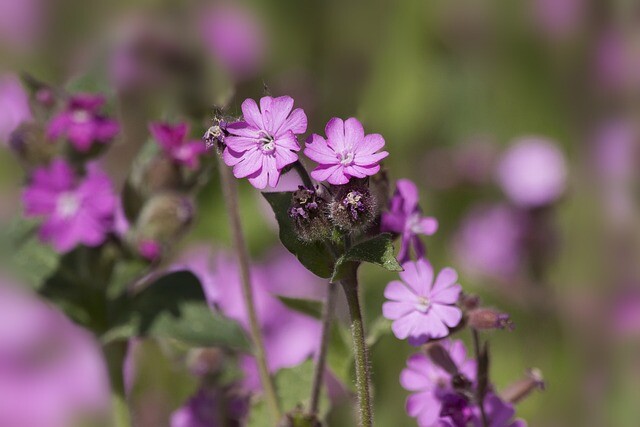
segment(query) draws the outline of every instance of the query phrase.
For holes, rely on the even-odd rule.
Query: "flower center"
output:
[[[84,110],[77,110],[72,113],[72,121],[77,124],[81,124],[89,122],[91,118],[91,114],[88,112]]]
[[[56,213],[63,218],[68,218],[74,216],[77,212],[80,206],[80,202],[75,194],[68,192],[60,195],[57,201],[56,206]]]
[[[273,153],[276,147],[275,144],[274,137],[270,135],[264,131],[260,131],[260,133],[261,137],[257,140],[262,144],[260,148],[262,152],[268,154]]]
[[[414,213],[407,219],[406,228],[410,231],[415,234],[420,234],[421,232],[421,228],[420,223],[421,217],[419,213]]]
[[[416,303],[414,308],[418,311],[422,313],[426,313],[429,309],[431,305],[430,299],[429,298],[420,296],[419,298],[418,296],[418,302]]]
[[[354,153],[351,151],[344,151],[338,155],[338,159],[341,164],[345,166],[348,166],[352,164],[354,160]]]

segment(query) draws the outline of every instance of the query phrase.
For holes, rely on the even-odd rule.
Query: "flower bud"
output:
[[[164,191],[178,189],[181,185],[181,180],[180,167],[174,163],[171,159],[159,154],[151,159],[145,166],[142,182],[144,189],[144,193],[148,196]]]
[[[346,231],[351,232],[361,232],[366,230],[374,221],[377,211],[377,203],[375,198],[366,186],[358,184],[354,185],[347,185],[339,187],[338,191],[334,199],[330,204],[330,217],[333,224]]]
[[[527,371],[526,377],[515,382],[508,386],[501,394],[502,398],[506,401],[514,404],[519,402],[525,398],[535,390],[545,390],[545,383],[541,371],[535,367]]]
[[[306,414],[301,408],[297,408],[292,411],[286,414],[278,424],[278,427],[321,427],[322,425],[315,415],[311,414]]]
[[[39,124],[28,122],[30,123],[22,123],[10,136],[9,145],[14,153],[16,154],[25,168],[30,169],[34,167],[46,164],[57,154],[58,147],[47,140],[44,135],[44,129]]]
[[[146,202],[136,222],[136,239],[139,243],[146,241],[152,241],[160,245],[169,244],[186,232],[194,216],[194,207],[191,201],[187,198],[181,195],[174,193],[163,193],[152,197]]]
[[[478,308],[470,311],[468,314],[468,325],[474,329],[478,330],[499,329],[506,329],[513,330],[514,326],[508,314],[499,312],[496,310],[488,308]]]
[[[289,209],[289,217],[293,219],[294,228],[299,238],[304,241],[310,242],[327,239],[331,236],[331,226],[327,217],[327,204],[324,198],[321,197],[316,190],[301,186],[292,195],[291,205]]]

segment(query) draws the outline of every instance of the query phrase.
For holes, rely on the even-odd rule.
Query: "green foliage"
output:
[[[390,271],[402,271],[402,268],[394,256],[394,249],[391,236],[385,233],[355,245],[351,248],[337,260],[333,273],[330,280],[335,282],[343,278],[352,263],[367,262],[380,266]]]
[[[281,296],[277,296],[278,299],[289,308],[293,310],[314,318],[319,319],[322,317],[322,307],[323,303],[319,301]]]
[[[312,360],[308,360],[297,366],[292,368],[282,369],[277,372],[274,378],[276,390],[281,407],[286,413],[300,408],[304,408],[310,395],[313,380],[314,370],[314,364]],[[248,427],[273,427],[268,411],[263,400],[256,400],[252,406],[248,423]],[[319,418],[324,418],[328,410],[328,399],[325,392],[322,394],[320,402]]]
[[[219,346],[244,351],[250,350],[249,342],[240,325],[233,321],[213,312],[207,302],[198,279],[192,273],[185,271],[178,271],[162,277],[137,294],[129,301],[121,299],[121,311],[125,320],[119,322],[117,327],[106,334],[111,339],[130,336],[164,338],[173,339],[197,347]]]
[[[294,231],[292,222],[288,214],[292,196],[291,192],[262,193],[271,206],[275,214],[279,227],[279,237],[285,247],[298,258],[299,261],[310,271],[320,277],[325,278],[331,277],[334,266],[334,258],[325,244],[319,242],[309,243],[304,242],[299,239]]]

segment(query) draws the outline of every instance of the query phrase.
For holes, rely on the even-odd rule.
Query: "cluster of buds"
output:
[[[317,241],[326,239],[330,237],[331,226],[329,222],[326,200],[319,194],[319,188],[312,189],[301,186],[292,194],[291,206],[288,213],[293,222],[297,235],[301,240],[309,242]]]

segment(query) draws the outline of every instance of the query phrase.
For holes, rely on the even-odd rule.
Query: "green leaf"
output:
[[[351,248],[337,260],[334,271],[330,280],[335,282],[343,278],[350,264],[354,262],[368,262],[382,267],[390,271],[402,271],[402,267],[395,258],[391,235],[384,233],[373,238],[357,244]]]
[[[207,302],[198,279],[192,273],[185,271],[178,271],[162,277],[139,293],[127,305],[126,300],[120,300],[125,321],[118,324],[105,335],[111,339],[121,338],[127,335],[134,335],[140,337],[149,337],[174,339],[196,347],[220,346],[245,351],[250,350],[249,342],[242,328],[237,322],[213,312]]]
[[[307,243],[300,240],[295,233],[291,219],[288,214],[288,210],[291,202],[292,192],[275,192],[271,193],[262,193],[265,198],[271,206],[275,214],[279,227],[279,237],[285,247],[298,258],[299,261],[310,271],[320,277],[325,278],[331,277],[334,267],[334,258],[325,244],[319,242]]]
[[[304,408],[308,404],[308,400],[310,396],[314,372],[314,362],[310,359],[297,366],[292,368],[281,369],[277,372],[274,378],[276,390],[281,407],[286,414],[298,408]],[[273,423],[263,400],[257,400],[252,406],[249,418],[248,427],[272,427]],[[329,411],[327,394],[323,391],[320,402],[319,417],[322,419]]]
[[[48,245],[41,242],[37,235],[37,222],[16,217],[2,232],[0,236],[0,262],[24,284],[35,290],[39,290],[48,278],[54,274],[60,264],[60,255]]]
[[[277,296],[278,299],[289,308],[293,310],[314,318],[319,319],[323,316],[322,315],[323,303],[320,301],[287,297],[283,296]]]
[[[379,317],[373,321],[368,328],[368,331],[366,339],[367,346],[370,348],[374,346],[381,338],[391,332],[391,326],[392,322],[384,317]]]
[[[115,265],[110,278],[107,289],[107,296],[111,299],[115,299],[125,291],[132,284],[143,277],[149,271],[149,266],[147,262],[135,259],[136,260],[126,260],[119,262]]]

